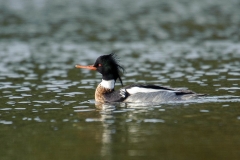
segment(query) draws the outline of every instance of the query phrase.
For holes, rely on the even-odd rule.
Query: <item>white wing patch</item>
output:
[[[131,87],[133,88],[126,89],[128,93],[132,95],[133,94],[141,92],[142,93],[144,93],[157,92],[161,91],[172,92],[177,92],[175,91],[160,89],[153,89],[149,88],[137,87]]]
[[[120,89],[120,93],[121,97],[125,98],[126,94],[125,96],[126,93],[126,90],[124,89]]]

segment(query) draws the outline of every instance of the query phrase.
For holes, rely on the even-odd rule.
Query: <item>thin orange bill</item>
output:
[[[79,65],[75,65],[76,68],[80,68],[92,70],[97,70],[97,68],[92,65],[86,66]]]

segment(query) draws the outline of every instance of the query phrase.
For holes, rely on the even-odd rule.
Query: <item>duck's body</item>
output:
[[[122,84],[122,81],[119,72],[119,68],[123,68],[115,61],[113,53],[108,55],[100,56],[96,61],[93,66],[86,66],[76,65],[76,68],[84,68],[92,70],[96,70],[102,74],[103,76],[102,82],[97,86],[95,93],[95,101],[99,103],[114,102],[135,102],[154,103],[158,103],[172,101],[180,101],[194,99],[204,94],[198,94],[192,91],[188,90],[175,89],[171,88],[154,85],[140,84],[135,84],[123,87],[119,90],[115,91],[114,89],[116,80],[119,79]]]
[[[119,90],[115,91],[114,88],[109,88],[103,85],[105,82],[106,84],[105,80],[101,80],[103,81],[97,86],[95,93],[95,101],[98,102],[102,103],[109,102],[133,102],[158,103],[172,101],[181,101],[196,98],[202,94],[196,94],[196,93],[189,90],[174,89],[172,88],[164,87],[153,85],[139,84],[135,84],[124,87],[123,87]]]

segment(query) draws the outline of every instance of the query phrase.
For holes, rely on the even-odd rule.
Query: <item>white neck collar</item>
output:
[[[115,81],[116,80],[106,80],[102,79],[102,82],[99,84],[103,87],[109,89],[114,89]]]

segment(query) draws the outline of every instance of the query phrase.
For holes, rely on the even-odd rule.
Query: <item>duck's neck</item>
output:
[[[95,94],[95,100],[98,102],[104,103],[105,100],[104,95],[104,94],[113,92],[114,91],[115,81],[116,80],[105,80],[103,79],[101,83],[100,83],[96,89]]]
[[[102,79],[102,82],[100,84],[102,87],[108,89],[113,90],[115,85],[115,80],[106,80]]]

